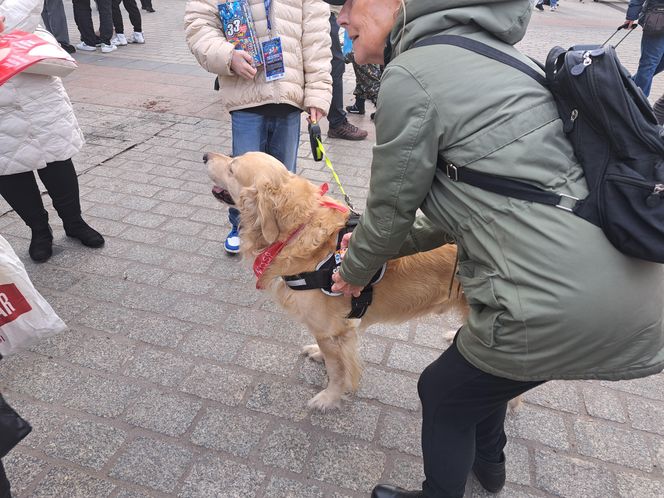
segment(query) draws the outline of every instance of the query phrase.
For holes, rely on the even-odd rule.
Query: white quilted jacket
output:
[[[307,111],[308,107],[316,107],[327,113],[330,105],[332,93],[331,64],[331,43],[329,31],[329,5],[321,0],[272,0],[271,14],[272,36],[281,36],[286,73],[284,78],[267,83],[262,66],[252,81],[240,78],[231,71],[230,64],[234,46],[226,40],[218,12],[217,0],[188,0],[184,19],[186,39],[191,51],[203,68],[219,77],[223,101],[229,111],[244,109],[271,103],[286,103]],[[269,39],[265,6],[263,0],[248,0],[260,42]]]
[[[49,162],[69,159],[82,148],[84,139],[76,119],[67,94],[60,79],[55,77],[26,74],[19,74],[0,86],[0,175],[13,174],[43,168]],[[34,32],[40,22],[43,0],[0,0],[0,16],[5,16],[5,32],[10,32],[17,29],[28,32]]]

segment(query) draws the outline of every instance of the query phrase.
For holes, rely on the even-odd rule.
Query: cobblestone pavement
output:
[[[22,258],[34,282],[70,326],[70,330],[18,356],[0,362],[0,390],[34,426],[34,432],[5,460],[18,497],[254,497],[365,497],[378,481],[416,488],[421,479],[420,410],[416,392],[417,374],[442,351],[442,333],[458,325],[458,317],[435,317],[394,327],[374,327],[363,336],[361,350],[367,365],[359,392],[349,398],[340,412],[323,414],[306,412],[305,402],[325,379],[322,368],[298,355],[299,347],[311,341],[306,332],[278,311],[253,285],[251,273],[239,260],[225,256],[221,244],[228,228],[224,210],[212,197],[201,159],[204,150],[230,151],[230,129],[209,76],[198,67],[183,42],[181,23],[184,0],[155,0],[156,14],[144,14],[146,45],[124,47],[112,54],[76,54],[82,65],[65,81],[88,141],[76,159],[85,217],[108,237],[105,248],[91,251],[67,240],[51,206],[56,252],[48,264],[34,265],[27,256],[28,230],[12,212],[0,216],[0,230]],[[528,394],[522,411],[508,418],[508,483],[501,497],[664,497],[664,375],[628,382],[552,382]],[[603,41],[624,18],[624,5],[563,0],[558,12],[536,13],[522,49],[541,58],[550,45]],[[351,195],[362,207],[368,186],[371,142],[328,141],[329,152]],[[315,182],[330,180],[321,163],[313,163],[303,136],[299,162],[300,173]],[[633,70],[638,59],[639,34],[635,32],[619,49],[625,63]],[[471,478],[467,496],[487,496]],[[368,115],[351,120],[370,129]],[[352,75],[347,74],[347,101],[351,101]],[[652,93],[657,97],[662,91],[661,77]],[[72,41],[79,41],[70,17]]]

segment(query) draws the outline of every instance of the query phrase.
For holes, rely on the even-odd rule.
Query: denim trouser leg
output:
[[[332,87],[332,99],[328,115],[328,120],[330,127],[337,127],[345,123],[347,119],[343,103],[343,75],[345,71],[345,63],[339,39],[339,27],[335,15],[331,13],[330,18],[331,50],[332,54],[331,69],[331,73],[333,82]]]
[[[301,111],[294,111],[283,117],[268,117],[255,113],[243,111],[234,111],[232,115],[233,157],[252,151],[258,151],[268,153],[279,160],[292,172],[296,171],[297,152],[299,148]],[[229,220],[234,227],[239,226],[239,210],[231,207],[229,211]]]
[[[641,55],[637,72],[633,77],[635,83],[643,92],[647,96],[649,95],[653,77],[664,69],[664,35],[647,35],[645,32],[642,36],[641,47]]]
[[[68,44],[70,43],[68,31],[66,14],[64,9],[63,0],[45,0],[42,15],[42,19],[47,30],[50,31],[59,43]]]

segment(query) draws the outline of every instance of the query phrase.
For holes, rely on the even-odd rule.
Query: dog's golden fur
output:
[[[208,152],[206,156],[209,175],[216,185],[230,194],[241,213],[242,227],[241,233],[242,253],[253,258],[276,241],[284,240],[298,228],[303,227],[267,268],[259,283],[272,292],[277,302],[293,316],[305,324],[318,343],[305,347],[303,351],[313,360],[325,362],[329,384],[309,402],[309,406],[323,410],[339,406],[342,394],[358,387],[362,369],[357,346],[357,333],[374,323],[397,323],[430,313],[443,313],[455,307],[465,315],[466,306],[462,296],[449,299],[449,285],[453,278],[456,249],[455,245],[445,245],[434,250],[389,261],[383,279],[374,286],[373,302],[362,320],[345,319],[350,310],[350,297],[331,297],[318,290],[292,291],[280,277],[314,270],[316,265],[335,249],[338,231],[345,225],[348,214],[321,204],[321,200],[335,202],[330,197],[321,197],[318,187],[308,181],[287,171],[279,161],[263,153],[250,153],[234,158]]]

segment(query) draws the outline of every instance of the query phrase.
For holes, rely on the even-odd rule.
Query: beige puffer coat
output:
[[[56,77],[28,74],[20,74],[13,77],[0,87],[0,175],[9,175],[44,168],[46,163],[69,159],[81,149],[84,139],[68,97],[60,79]],[[28,32],[35,32],[41,20],[43,0],[0,0],[0,15],[5,17],[5,32],[20,30]],[[58,43],[42,29],[38,35],[47,38],[53,43]]]
[[[226,40],[217,8],[217,0],[189,0],[184,17],[186,39],[191,51],[203,68],[219,77],[223,99],[228,111],[239,110],[274,103],[290,104],[304,110],[315,107],[325,112],[329,109],[332,94],[331,63],[331,43],[329,31],[329,5],[320,0],[272,0],[271,12],[272,36],[281,36],[286,73],[284,78],[267,83],[261,66],[253,80],[245,80],[234,74],[230,67],[234,46]],[[260,42],[267,41],[269,37],[264,0],[248,0]]]

